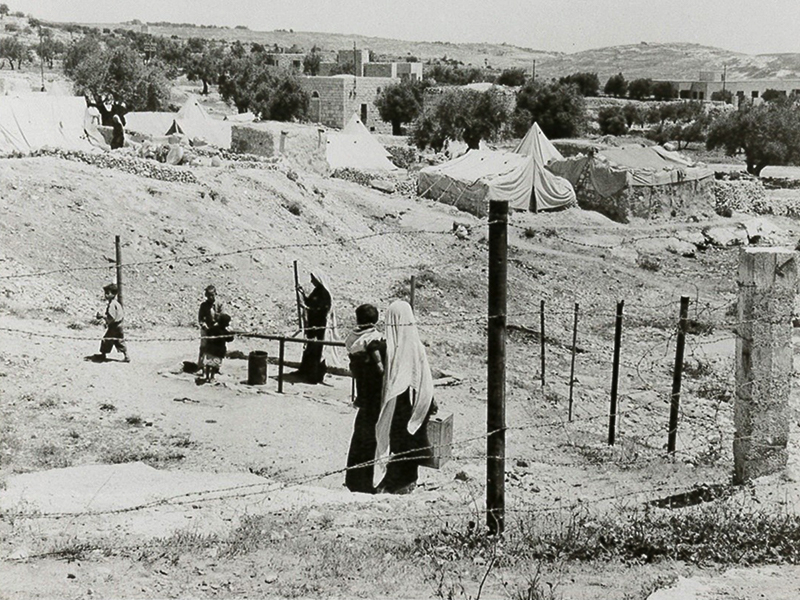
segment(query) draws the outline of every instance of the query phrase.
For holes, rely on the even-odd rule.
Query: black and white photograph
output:
[[[264,0],[0,0],[0,600],[296,599],[585,600],[797,600],[800,596],[800,384],[800,72],[800,3],[783,0],[493,0],[390,1]]]

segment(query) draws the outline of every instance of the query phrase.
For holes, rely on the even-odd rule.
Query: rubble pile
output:
[[[164,181],[191,184],[200,183],[191,171],[177,168],[150,160],[136,157],[130,154],[118,153],[96,153],[80,151],[53,149],[41,149],[31,154],[31,156],[53,156],[64,159],[89,164],[101,168],[113,169]]]
[[[331,177],[337,178],[352,182],[369,188],[374,177],[371,175],[359,170],[347,167],[345,168],[336,169],[331,173]]]
[[[735,212],[759,212],[758,208],[764,208],[766,197],[764,186],[756,179],[742,179],[733,180],[721,179],[715,181],[713,187],[715,210],[720,216],[730,216]]]

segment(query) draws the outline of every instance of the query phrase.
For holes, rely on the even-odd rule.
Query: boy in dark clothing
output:
[[[357,328],[347,336],[345,343],[350,360],[350,369],[355,380],[356,388],[355,406],[358,410],[354,424],[348,456],[345,484],[351,492],[374,493],[372,462],[375,458],[376,446],[376,425],[381,408],[381,399],[386,356],[386,342],[383,335],[376,328],[378,317],[378,311],[373,305],[363,304],[356,309]]]
[[[123,353],[123,362],[130,362],[124,340],[124,334],[122,325],[124,316],[123,310],[121,305],[117,299],[118,289],[117,285],[112,283],[103,287],[105,299],[108,303],[104,314],[98,312],[96,317],[105,321],[107,329],[101,342],[100,349],[100,356],[102,360],[106,360],[106,356],[114,348]]]
[[[219,315],[217,322],[208,331],[208,338],[205,345],[205,350],[204,373],[206,382],[210,382],[214,381],[214,376],[219,373],[222,362],[226,355],[227,349],[227,343],[233,341],[234,337],[227,328],[230,323],[231,319],[229,315],[223,313]]]

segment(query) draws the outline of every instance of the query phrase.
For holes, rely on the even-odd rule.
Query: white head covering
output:
[[[382,395],[381,410],[376,427],[377,446],[374,469],[374,486],[378,485],[386,473],[386,459],[390,453],[390,433],[397,397],[410,388],[414,392],[409,396],[413,404],[411,417],[407,425],[408,432],[413,435],[419,429],[428,413],[433,399],[433,381],[424,346],[420,340],[412,309],[408,303],[400,299],[391,304],[387,311],[385,320],[386,324],[387,362]]]

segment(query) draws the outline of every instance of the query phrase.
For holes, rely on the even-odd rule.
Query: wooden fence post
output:
[[[616,436],[617,401],[619,374],[620,353],[624,300],[620,300],[617,305],[615,325],[614,356],[613,354],[612,377],[610,408],[608,438],[608,445],[614,445]]]
[[[674,453],[676,449],[676,442],[679,412],[682,373],[683,369],[684,355],[685,337],[690,297],[682,295],[680,305],[680,315],[677,338],[675,365],[674,365],[670,415],[669,423],[667,448],[669,453]]]

